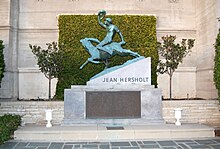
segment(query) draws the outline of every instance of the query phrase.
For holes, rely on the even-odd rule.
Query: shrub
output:
[[[21,116],[17,115],[2,115],[4,116],[0,116],[0,144],[1,144],[10,139],[12,134],[18,127],[21,123]]]
[[[216,88],[218,91],[218,98],[220,101],[220,29],[216,39],[215,46],[215,54],[214,63],[215,61],[214,70],[214,80]]]
[[[1,88],[1,83],[2,79],[4,76],[5,67],[4,56],[3,51],[4,47],[3,42],[4,41],[0,40],[0,86]]]
[[[60,50],[64,51],[62,66],[63,70],[58,76],[58,81],[56,91],[56,97],[59,99],[63,99],[63,92],[65,88],[70,88],[71,85],[85,85],[90,78],[104,69],[104,64],[100,64],[98,65],[89,63],[81,70],[79,69],[82,64],[86,61],[89,55],[84,49],[79,40],[87,37],[96,38],[101,41],[105,36],[106,32],[98,23],[96,15],[61,15],[58,20],[59,24],[59,46]],[[113,20],[113,24],[117,25],[122,33],[126,44],[123,48],[131,50],[137,52],[141,55],[147,57],[151,57],[152,63],[152,70],[151,75],[153,85],[157,85],[157,80],[156,69],[158,61],[157,45],[156,32],[156,18],[153,16],[146,16],[124,15],[107,15]],[[115,56],[110,59],[110,63],[109,67],[121,64],[134,57],[130,56],[126,57]],[[120,41],[118,34],[114,40],[116,41]]]

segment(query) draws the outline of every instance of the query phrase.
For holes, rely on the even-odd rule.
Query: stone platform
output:
[[[51,128],[47,128],[44,126],[28,125],[15,131],[15,140],[32,141],[101,141],[124,140],[129,140],[164,139],[178,139],[201,138],[215,137],[214,128],[205,125],[193,124],[184,124],[180,126],[176,126],[173,124],[164,124],[162,125],[131,125],[123,126],[118,130],[114,129],[108,130],[106,126],[102,125],[78,126],[54,126]]]
[[[93,124],[93,125],[97,124],[120,125],[155,124],[159,124],[159,125],[164,123],[162,116],[162,101],[161,96],[162,92],[161,89],[155,88],[151,85],[138,85],[134,84],[125,86],[125,85],[118,84],[116,85],[88,86],[82,85],[77,85],[71,86],[71,89],[65,89],[64,106],[64,119],[61,126],[71,126],[85,124]],[[107,97],[99,97],[102,95],[98,94],[98,97],[91,99],[95,104],[89,107],[88,108],[87,95],[88,92],[93,93],[117,93],[122,94],[122,92],[139,92],[140,96],[139,110],[140,110],[140,118],[134,118],[131,114],[131,117],[129,118],[122,116],[107,119],[102,117],[97,117],[94,119],[88,118],[87,112],[90,107],[93,110],[97,109],[101,107],[105,107],[109,109],[114,109],[118,105],[124,108],[117,107],[119,111],[125,112],[127,108],[133,109],[138,104],[134,103],[129,103],[128,97],[123,99],[124,102],[121,101],[118,96],[113,96],[112,99],[117,103],[106,105],[111,100],[107,100],[106,101]],[[129,107],[128,104],[129,104],[133,107]],[[100,112],[105,114],[105,111]],[[135,98],[134,100],[139,100]],[[103,104],[98,104],[98,102]],[[111,96],[111,94],[108,95]]]

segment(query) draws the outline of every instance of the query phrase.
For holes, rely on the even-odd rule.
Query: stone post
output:
[[[18,37],[19,21],[19,0],[11,0],[10,3],[10,25],[9,42],[9,52],[10,54],[8,58],[9,58],[10,62],[8,66],[6,65],[8,73],[9,71],[10,73],[10,80],[12,81],[11,84],[11,98],[13,99],[17,99],[19,96],[19,91],[18,82],[19,84],[18,75],[18,45],[19,41]]]

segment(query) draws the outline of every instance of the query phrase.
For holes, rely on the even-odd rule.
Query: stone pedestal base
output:
[[[65,89],[64,96],[64,119],[62,123],[63,126],[80,125],[86,124],[87,125],[91,124],[116,125],[120,125],[141,124],[139,125],[146,124],[159,124],[164,123],[162,116],[162,101],[161,97],[162,93],[160,89],[156,88],[153,87],[155,86],[145,85],[137,85],[133,84],[135,85],[122,85],[94,86],[72,86],[71,89]],[[118,92],[123,91],[127,92],[132,91],[132,92],[136,91],[140,92],[140,118],[123,118],[123,116],[119,118],[101,118],[103,117],[93,119],[89,118],[87,118],[86,113],[86,92],[107,92],[109,93],[114,92]],[[89,107],[92,108],[98,108],[96,107]]]

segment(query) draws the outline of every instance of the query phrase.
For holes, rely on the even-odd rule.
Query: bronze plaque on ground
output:
[[[105,92],[107,91],[99,92],[89,91],[87,92],[86,93],[86,118],[136,118],[141,118],[141,95],[140,91],[117,91]]]

